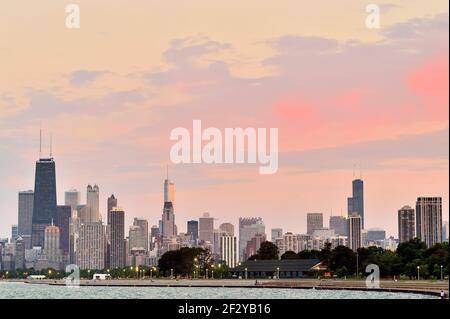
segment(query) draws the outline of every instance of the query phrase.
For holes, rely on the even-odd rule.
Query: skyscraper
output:
[[[129,237],[128,235],[129,241],[128,254],[131,254],[132,249],[133,250],[143,250],[144,248],[140,245],[142,244],[140,239],[141,237],[141,230],[140,226],[132,225],[129,228]]]
[[[210,217],[210,213],[204,213],[202,217],[199,218],[199,240],[204,242],[208,242],[212,244],[214,243],[214,218]]]
[[[235,236],[231,235],[222,235],[220,238],[220,256],[221,260],[225,261],[226,265],[231,268],[233,268],[237,266],[238,259],[237,258],[237,240]]]
[[[256,234],[265,234],[265,226],[261,217],[252,217],[250,218],[239,218],[239,261],[243,261],[246,253],[247,243],[254,238]]]
[[[142,248],[147,252],[149,251],[148,247],[149,241],[148,222],[146,219],[140,218],[134,218],[133,224],[134,226],[138,226],[140,228],[140,232],[138,240],[138,245],[136,246]]]
[[[357,251],[358,248],[362,247],[362,221],[361,217],[356,213],[354,213],[349,216],[348,220],[349,224],[349,248],[353,250],[353,251]]]
[[[346,217],[340,216],[330,216],[329,223],[329,228],[334,230],[336,235],[341,236],[347,236],[349,235],[348,222]]]
[[[18,237],[18,226],[17,224],[13,224],[11,227],[11,242],[15,242],[15,241]]]
[[[60,247],[64,254],[68,254],[70,250],[70,223],[72,212],[71,206],[67,205],[57,205],[57,213],[55,221],[55,225],[59,228],[60,238]]]
[[[79,236],[77,243],[76,256],[77,264],[80,269],[103,269],[105,265],[105,228],[101,222],[97,222],[93,223],[80,224]]]
[[[446,221],[444,223],[443,221],[442,236],[442,242],[449,241],[449,223],[450,222]]]
[[[21,236],[19,235],[15,242],[15,269],[25,269],[25,243]]]
[[[76,189],[72,189],[70,190],[65,192],[65,204],[66,206],[70,206],[72,211],[76,210],[78,205],[80,205],[80,194]]]
[[[230,223],[222,223],[219,227],[220,230],[226,233],[231,236],[234,236],[234,225]]]
[[[55,163],[53,158],[40,158],[36,163],[34,197],[32,223],[32,246],[38,246],[43,247],[44,243],[44,237],[45,227],[51,224],[52,219],[56,218],[56,208],[57,204],[56,193],[56,186]]]
[[[321,213],[308,213],[307,216],[307,234],[311,235],[314,231],[314,230],[323,228],[323,214]]]
[[[125,266],[125,255],[124,244],[123,244],[125,236],[125,214],[122,208],[114,207],[108,211],[108,217],[107,217],[110,229],[110,255],[109,259],[111,268],[120,268]]]
[[[426,243],[427,247],[430,247],[437,243],[440,243],[442,240],[442,197],[418,197],[416,203],[416,237],[420,239]]]
[[[166,178],[164,182],[164,202],[171,202],[173,206],[175,205],[174,200],[174,182],[169,179],[168,168],[167,169],[167,173]]]
[[[118,206],[118,201],[116,197],[115,197],[113,193],[107,200],[107,215],[113,208]],[[108,219],[108,223],[109,225],[109,221]]]
[[[161,236],[165,239],[171,238],[171,237],[176,235],[175,230],[175,220],[174,211],[173,207],[172,202],[165,202],[164,205],[162,217],[161,222]]]
[[[282,228],[272,228],[271,231],[271,242],[275,244],[277,238],[281,238],[283,236],[283,232]]]
[[[415,214],[414,209],[409,206],[404,206],[398,210],[398,233],[399,243],[407,242],[415,237]]]
[[[31,249],[32,220],[33,210],[34,192],[31,190],[27,191],[23,191],[19,192],[18,205],[18,235],[21,236],[24,241],[25,249]]]
[[[192,240],[197,241],[198,237],[198,221],[194,220],[191,220],[187,222],[187,234],[191,235]]]
[[[99,187],[96,185],[93,186],[89,185],[87,187],[87,201],[86,205],[87,209],[87,222],[96,222],[100,221],[99,202]]]
[[[348,197],[348,215],[350,215],[356,212],[361,217],[362,229],[364,229],[364,193],[363,188],[364,190],[364,185],[363,180],[359,179],[356,179],[352,181],[352,197]]]

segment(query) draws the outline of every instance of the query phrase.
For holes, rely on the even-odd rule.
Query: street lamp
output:
[[[277,279],[281,278],[280,277],[280,269],[281,268],[277,267]]]
[[[208,278],[208,268],[206,268],[205,277],[207,280]]]
[[[214,279],[214,270],[212,270],[212,277],[210,278]]]
[[[420,266],[417,266],[417,279],[420,280]]]
[[[441,275],[441,281],[443,281],[443,265],[440,265]]]
[[[171,267],[171,279],[173,279],[173,269]]]
[[[245,279],[249,278],[248,277],[248,270],[249,269],[245,268]]]

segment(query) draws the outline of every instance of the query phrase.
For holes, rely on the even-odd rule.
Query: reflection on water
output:
[[[184,287],[86,287],[70,288],[63,286],[51,286],[39,284],[32,284],[5,282],[0,282],[0,299],[20,298],[29,299],[35,299],[39,298],[48,299],[63,299],[68,298],[83,299],[122,298],[145,299],[185,299],[189,298],[228,299],[258,299],[262,298],[271,299],[437,299],[433,296],[417,294],[368,291],[324,290],[305,289],[243,288],[212,288],[192,287],[188,288]]]

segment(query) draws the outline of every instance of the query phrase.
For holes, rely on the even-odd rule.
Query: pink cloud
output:
[[[408,87],[419,95],[430,98],[436,98],[439,100],[448,99],[449,89],[449,70],[448,52],[434,57],[419,66],[407,75],[406,80]]]

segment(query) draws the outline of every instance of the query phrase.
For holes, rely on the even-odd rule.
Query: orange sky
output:
[[[17,191],[33,188],[40,125],[44,130],[46,144],[49,132],[53,132],[59,204],[63,199],[63,192],[74,186],[84,194],[88,183],[100,185],[103,214],[107,196],[114,193],[127,214],[128,223],[135,216],[147,217],[151,224],[156,224],[162,212],[162,185],[171,145],[169,133],[175,127],[192,127],[192,119],[200,119],[206,127],[277,127],[279,131],[279,171],[273,175],[258,175],[258,165],[171,165],[170,169],[176,192],[176,217],[179,231],[185,231],[187,221],[208,211],[221,222],[231,222],[236,225],[239,216],[262,216],[268,229],[278,227],[297,233],[306,232],[306,212],[323,212],[326,216],[346,211],[346,198],[350,195],[354,164],[361,166],[365,184],[366,226],[383,228],[397,237],[396,210],[407,204],[413,206],[417,196],[443,196],[443,214],[448,221],[448,1],[381,1],[381,29],[366,29],[366,1],[263,1],[259,0],[215,2],[206,0],[188,1],[108,1],[104,0],[76,1],[80,8],[81,29],[66,29],[65,3],[47,0],[33,1],[16,0],[3,5],[0,14],[0,166],[0,237],[10,236],[10,225],[17,222]]]

